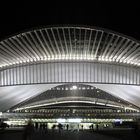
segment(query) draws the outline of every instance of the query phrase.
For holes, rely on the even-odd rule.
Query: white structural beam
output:
[[[89,84],[96,87],[102,90],[111,94],[112,95],[120,98],[139,107],[140,107],[140,86],[124,85],[120,85],[106,84],[108,85],[104,84]]]
[[[49,89],[59,85],[60,84],[37,84],[35,85],[30,85],[14,86],[0,87],[0,110],[1,112],[7,110],[12,107],[18,104],[35,96],[36,96],[41,93]],[[131,104],[135,105],[138,107],[140,107],[140,86],[125,85],[121,85],[105,84],[91,84],[87,83],[87,85],[95,86],[96,87],[109,93],[114,96],[118,97],[130,103]],[[84,84],[86,84],[85,82]]]
[[[13,106],[14,106],[26,100],[28,100],[28,99],[38,95],[39,94],[57,85],[50,84],[52,85],[47,84],[49,85],[43,84],[42,85],[38,84],[36,85],[26,85],[14,86],[0,87],[0,113],[1,111],[5,111],[7,110]]]
[[[138,67],[129,67],[126,65],[115,65],[103,63],[93,63],[86,61],[84,62],[79,60],[78,62],[69,61],[59,62],[53,62],[51,61],[47,63],[43,62],[45,63],[32,64],[14,67],[8,68],[0,71],[0,86],[5,86],[9,85],[14,86],[14,85],[31,84],[35,84],[54,83],[60,83],[58,84],[69,82],[79,83],[86,82],[84,83],[90,82],[88,83],[113,84],[136,85],[140,85],[140,68]]]

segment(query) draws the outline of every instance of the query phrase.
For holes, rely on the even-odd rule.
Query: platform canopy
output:
[[[17,34],[0,41],[0,111],[5,111],[14,106],[24,101],[42,93],[56,86],[66,84],[67,78],[66,76],[63,77],[64,74],[63,69],[61,62],[64,64],[68,63],[68,66],[71,66],[72,74],[78,75],[78,71],[83,67],[83,71],[79,75],[79,79],[75,81],[77,84],[80,78],[80,83],[82,83],[96,87],[110,94],[118,97],[139,107],[140,107],[140,85],[139,87],[140,79],[140,45],[139,41],[125,35],[108,30],[100,28],[95,27],[79,26],[52,26],[36,29],[35,29]],[[55,63],[59,62],[60,69],[58,69],[60,75],[61,72],[61,79],[58,75],[56,82],[54,75],[51,82],[43,80],[43,74],[47,74],[52,76],[51,69],[53,66],[53,72],[55,68],[57,69],[56,64],[52,66],[50,63]],[[103,74],[98,83],[98,76],[97,81],[90,79],[92,72],[90,69],[94,69],[96,66],[100,69],[100,73]],[[89,64],[87,71],[86,71],[88,78],[84,78],[88,81],[81,80],[80,77],[84,71],[85,62]],[[48,68],[48,62],[50,72],[48,73],[46,72]],[[33,67],[37,64],[40,64],[40,67]],[[69,83],[75,83],[74,78]],[[73,70],[73,63],[77,63],[76,64]],[[80,66],[81,62],[84,62],[80,68]],[[35,75],[40,75],[39,79]],[[92,79],[93,78],[96,74],[92,75]],[[92,65],[92,63],[96,63],[96,65]],[[114,70],[117,74],[113,74]],[[111,72],[113,76],[109,76]],[[106,70],[108,75],[106,77]],[[89,75],[88,71],[89,69],[90,73]],[[96,71],[98,72],[98,68]],[[76,74],[74,73],[76,70]]]
[[[59,85],[48,90],[40,94],[22,102],[15,106],[10,109],[13,111],[17,111],[34,109],[59,107],[59,106],[67,107],[71,106],[72,107],[81,107],[85,105],[89,107],[90,109],[90,107],[97,108],[95,107],[101,108],[105,108],[116,109],[134,111],[139,111],[139,108],[132,104],[118,97],[115,96],[117,95],[111,95],[110,93],[100,89],[94,86],[82,84],[80,83],[81,84],[68,83],[70,84]]]

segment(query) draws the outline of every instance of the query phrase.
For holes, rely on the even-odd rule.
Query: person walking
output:
[[[67,124],[66,126],[67,132],[69,129],[69,124]]]
[[[34,130],[34,127],[31,121],[29,121],[27,125],[26,124],[23,136],[23,140],[31,140],[32,135]]]

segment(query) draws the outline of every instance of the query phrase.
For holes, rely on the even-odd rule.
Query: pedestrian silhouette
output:
[[[81,125],[82,131],[83,129],[83,125]]]
[[[59,123],[58,125],[59,133],[61,133],[61,131],[63,128],[62,129],[63,125]]]
[[[67,131],[69,128],[69,124],[67,124],[66,127]]]
[[[32,135],[34,130],[34,127],[31,121],[32,120],[30,120],[25,127],[23,137],[24,140],[31,140]]]

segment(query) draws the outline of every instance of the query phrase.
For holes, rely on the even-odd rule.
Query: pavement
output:
[[[125,133],[123,132],[122,131],[118,132],[116,130],[115,133],[111,131],[106,133],[107,132],[98,131],[100,132],[83,131],[64,131],[64,130],[60,132],[58,130],[52,131],[52,130],[50,131],[34,131],[31,136],[29,140],[138,140],[138,139],[135,135],[135,134],[131,132],[131,133],[126,131]],[[0,140],[25,140],[23,136],[24,133],[23,129],[16,130],[14,129],[15,130],[10,130],[0,131]],[[121,136],[120,133],[121,132],[122,134]]]

